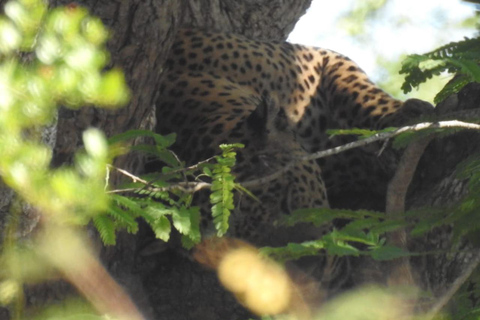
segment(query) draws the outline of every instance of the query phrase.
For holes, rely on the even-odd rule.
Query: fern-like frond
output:
[[[443,72],[454,73],[461,76],[460,80],[455,80],[440,91],[435,98],[435,104],[441,101],[449,94],[457,92],[466,84],[470,82],[480,82],[480,37],[468,39],[457,42],[452,42],[433,51],[420,55],[416,54],[407,56],[402,65],[400,73],[406,75],[402,88],[405,93],[410,92],[413,88],[418,86],[434,76]]]
[[[109,245],[115,245],[116,243],[116,237],[115,232],[116,230],[115,225],[111,218],[107,215],[103,214],[98,214],[93,217],[93,222],[96,229],[97,229],[104,244]]]
[[[132,233],[136,233],[138,230],[138,225],[136,221],[135,222],[135,218],[130,212],[123,209],[117,206],[110,206],[110,207],[107,212],[113,217],[116,225],[123,228],[123,227],[127,229],[128,232]]]
[[[233,198],[233,190],[235,186],[234,177],[231,172],[231,168],[235,165],[236,159],[236,153],[233,148],[241,148],[244,146],[240,144],[231,144],[227,145],[221,145],[222,155],[215,157],[217,163],[213,165],[212,176],[212,184],[210,198],[210,202],[212,205],[212,213],[213,221],[219,237],[223,235],[228,231],[230,212],[234,209]]]
[[[410,92],[413,88],[418,86],[434,76],[446,72],[459,74],[460,78],[454,80],[438,93],[434,100],[437,103],[445,99],[448,95],[459,91],[465,85],[470,82],[480,82],[480,38],[472,38],[457,42],[452,42],[435,50],[421,55],[415,54],[407,56],[403,62],[400,74],[406,74],[402,89],[405,93]]]

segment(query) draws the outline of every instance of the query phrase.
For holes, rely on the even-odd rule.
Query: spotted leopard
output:
[[[157,104],[157,131],[164,134],[174,132],[179,135],[173,150],[190,165],[218,153],[218,145],[227,142],[242,142],[246,147],[238,154],[238,165],[235,170],[238,180],[242,182],[271,174],[298,156],[331,147],[342,142],[343,139],[329,139],[326,130],[334,128],[361,128],[378,129],[401,123],[431,109],[430,104],[413,99],[404,102],[394,99],[372,83],[358,66],[348,58],[333,51],[282,42],[265,42],[247,39],[238,35],[186,29],[179,32],[166,64],[164,80],[160,88]],[[242,195],[236,196],[236,208],[231,220],[231,234],[261,244],[270,244],[281,238],[305,238],[312,235],[306,231],[282,233],[267,232],[273,228],[268,226],[277,216],[302,208],[330,206],[325,195],[347,190],[352,185],[357,189],[373,192],[378,189],[383,193],[387,181],[370,162],[375,157],[367,150],[355,150],[335,158],[299,163],[275,180],[253,188],[252,192],[259,198],[260,203]]]

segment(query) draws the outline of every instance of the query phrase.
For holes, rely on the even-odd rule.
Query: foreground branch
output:
[[[436,129],[455,128],[473,130],[480,130],[480,125],[478,124],[454,120],[450,121],[430,122],[420,123],[415,125],[402,127],[394,131],[377,133],[370,137],[343,145],[329,149],[320,151],[296,158],[274,173],[264,177],[243,182],[238,182],[244,187],[248,188],[261,185],[277,179],[299,162],[314,160],[338,154],[348,150],[365,146],[380,141],[385,141],[407,132],[416,132],[429,129]],[[152,188],[150,184],[142,179],[122,170],[118,171],[136,181],[138,181],[145,185],[144,189],[154,192],[162,192],[174,190],[180,190],[187,193],[193,193],[203,189],[212,187],[210,183],[202,182],[182,182],[173,184],[167,187]],[[117,193],[137,191],[140,188],[131,188],[129,189],[121,189],[109,191],[107,193]],[[199,165],[195,165],[188,168],[194,168]],[[202,162],[203,163],[212,159],[209,159]]]
[[[415,125],[402,127],[394,131],[377,133],[370,137],[360,140],[348,143],[340,146],[325,150],[320,151],[304,156],[300,157],[289,163],[284,167],[278,171],[270,175],[257,179],[241,183],[245,187],[257,186],[274,180],[278,178],[298,162],[305,161],[314,160],[338,154],[348,150],[365,146],[380,141],[385,141],[407,132],[416,132],[428,129],[451,128],[455,128],[473,130],[480,130],[480,125],[478,124],[454,120],[450,121],[430,122],[420,123]]]

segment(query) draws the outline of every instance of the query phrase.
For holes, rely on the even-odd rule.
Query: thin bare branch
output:
[[[274,173],[264,177],[243,182],[239,182],[242,186],[247,188],[264,184],[277,179],[299,162],[318,159],[337,154],[355,148],[362,147],[366,145],[380,141],[388,140],[405,132],[413,132],[437,128],[457,128],[473,130],[480,130],[480,125],[478,124],[453,120],[451,121],[430,122],[420,123],[415,125],[403,127],[391,132],[384,132],[376,134],[368,138],[352,142],[333,148],[316,152],[308,155],[296,158]],[[192,193],[205,188],[209,188],[211,184],[204,182],[184,182],[173,184],[167,187],[159,188],[152,188],[150,183],[121,169],[112,167],[134,180],[145,184],[145,189],[154,192],[177,190]],[[189,170],[193,170],[202,164],[212,160],[212,157],[187,168],[178,170],[178,172]],[[110,191],[108,193],[117,193],[135,191],[140,189],[122,189]]]
[[[116,170],[117,171],[130,178],[134,181],[132,182],[139,182],[148,186],[149,182],[139,177],[132,174],[127,171],[120,168],[118,168],[112,165],[108,165],[108,167],[109,167]]]
[[[179,190],[186,193],[194,193],[198,191],[203,189],[210,188],[211,184],[210,183],[202,182],[181,182],[165,187],[157,187],[153,188],[149,187],[145,189],[152,192],[162,192],[175,190]]]
[[[178,173],[182,173],[184,172],[196,170],[201,165],[209,162],[216,158],[215,157],[215,156],[208,158],[205,160],[199,162],[194,165],[188,167],[182,168],[181,168],[164,173],[161,173],[162,176],[170,175]]]
[[[185,193],[194,193],[200,190],[212,187],[210,183],[202,182],[178,182],[180,183],[175,183],[165,187],[151,187],[151,185],[147,185],[141,188],[132,188],[118,189],[107,191],[107,193],[112,194],[120,193],[137,192],[143,190],[150,192],[164,192],[176,190],[179,190]]]
[[[392,132],[384,132],[378,133],[370,137],[333,148],[316,152],[306,156],[301,157],[297,160],[301,161],[318,159],[333,155],[355,148],[362,147],[366,145],[380,141],[387,140],[406,132],[416,132],[428,129],[447,128],[454,128],[474,130],[480,130],[480,125],[478,124],[453,120],[451,121],[429,122],[414,124],[416,125],[402,127]]]
[[[348,143],[340,146],[325,150],[320,151],[304,156],[298,158],[289,163],[283,168],[272,174],[261,178],[241,183],[244,187],[250,187],[260,185],[275,180],[297,163],[303,161],[314,160],[338,154],[348,150],[361,147],[380,141],[388,140],[405,132],[415,132],[428,129],[445,128],[457,128],[473,130],[480,130],[480,125],[478,124],[453,120],[451,121],[430,122],[420,123],[415,125],[402,127],[394,131],[378,133],[368,138]]]

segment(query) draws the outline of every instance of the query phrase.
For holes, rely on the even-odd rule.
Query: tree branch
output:
[[[405,150],[402,156],[394,176],[388,185],[386,199],[386,213],[387,217],[396,218],[405,212],[405,202],[408,188],[412,180],[419,161],[425,149],[434,137],[434,133],[410,143]],[[388,286],[404,286],[417,287],[412,272],[409,257],[403,257],[389,261],[390,268],[387,280]],[[403,249],[407,249],[407,232],[403,227],[387,234],[387,243]],[[407,315],[413,314],[415,305],[410,296],[402,301],[403,312]]]
[[[299,162],[319,159],[344,152],[348,150],[365,146],[376,142],[388,140],[403,133],[420,131],[428,129],[447,128],[454,128],[474,130],[480,130],[480,125],[478,124],[453,120],[451,121],[430,122],[420,123],[415,125],[403,127],[391,132],[384,132],[378,133],[368,138],[352,142],[333,148],[316,152],[308,155],[299,157],[290,162],[274,173],[264,177],[243,182],[239,182],[242,186],[247,188],[261,185],[277,179]],[[175,190],[180,190],[189,193],[193,193],[206,188],[210,188],[211,184],[204,182],[184,182],[173,184],[167,187],[155,188],[150,187],[151,183],[146,181],[123,170],[112,167],[135,181],[138,181],[145,185],[144,189],[154,192],[161,192]],[[128,189],[120,189],[109,191],[107,193],[116,193],[136,191],[140,189],[130,188]],[[187,168],[188,170],[197,168],[201,164],[209,161],[213,158],[210,158]]]
[[[378,133],[370,137],[360,140],[348,143],[340,146],[325,150],[320,151],[304,156],[298,158],[289,163],[283,168],[272,174],[258,179],[248,181],[241,183],[244,187],[250,187],[260,185],[275,180],[297,163],[303,161],[314,160],[338,154],[348,150],[365,146],[376,142],[388,140],[406,132],[416,132],[428,129],[447,128],[456,128],[474,130],[480,130],[480,125],[478,124],[453,120],[451,121],[427,122],[403,127],[391,132],[384,132]]]

